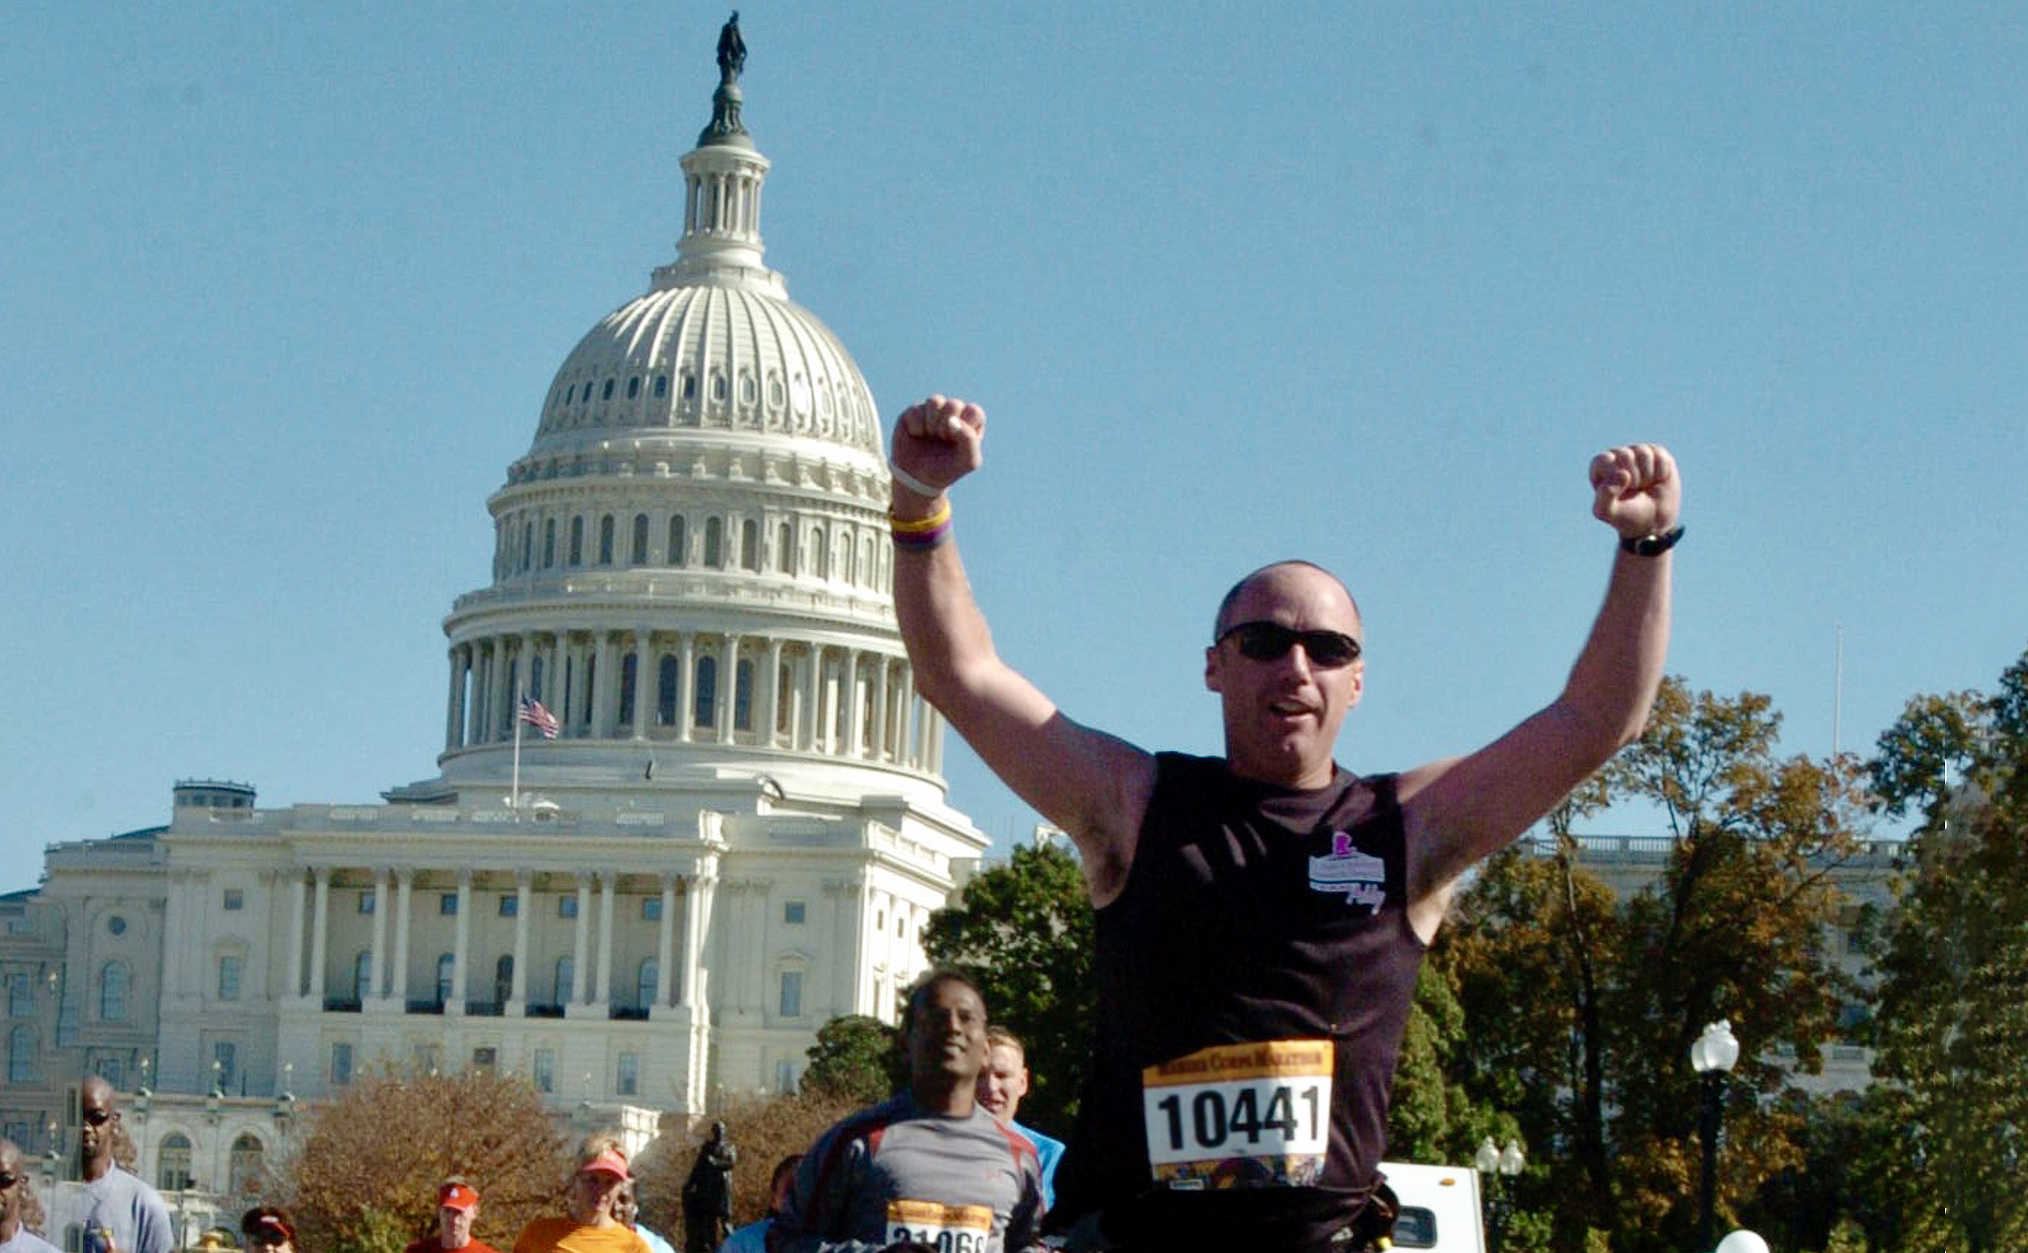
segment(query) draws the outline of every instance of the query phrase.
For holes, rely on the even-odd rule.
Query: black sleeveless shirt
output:
[[[1133,1248],[1321,1249],[1359,1213],[1377,1182],[1393,1071],[1425,946],[1407,922],[1404,829],[1392,774],[1361,779],[1341,770],[1322,790],[1292,790],[1238,779],[1220,759],[1164,753],[1124,890],[1096,915],[1097,1024],[1076,1130],[1059,1170],[1052,1229],[1098,1210],[1109,1242]]]

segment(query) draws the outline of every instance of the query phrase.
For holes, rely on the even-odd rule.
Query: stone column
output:
[[[872,730],[871,755],[874,760],[883,760],[887,758],[891,715],[890,711],[889,674],[892,662],[885,654],[875,654],[877,665],[874,693],[874,720]]]
[[[385,985],[384,966],[387,954],[386,939],[386,921],[388,910],[387,880],[390,873],[386,868],[375,868],[372,872],[373,876],[375,908],[371,939],[368,988],[361,992],[362,1010],[367,1001],[379,998]]]
[[[865,741],[865,715],[860,668],[862,653],[856,649],[848,649],[841,674],[840,699],[845,702],[845,721],[846,742],[841,747],[841,755],[857,758],[862,755],[862,745]]]
[[[808,659],[808,672],[805,677],[806,693],[804,702],[802,743],[800,747],[805,751],[818,751],[825,741],[823,689],[823,645],[812,642]]]
[[[575,943],[573,961],[573,976],[570,1004],[575,1005],[585,1003],[588,971],[589,915],[591,878],[589,872],[582,872],[577,876],[576,889],[577,913],[575,921]]]
[[[321,1011],[325,993],[329,895],[331,871],[328,867],[319,866],[314,869],[314,903],[311,933],[311,953],[308,996]]]
[[[735,712],[738,695],[738,656],[740,637],[729,633],[724,636],[721,671],[721,683],[722,703],[716,713],[718,743],[729,744],[735,740]]]
[[[448,651],[450,684],[447,696],[447,710],[445,750],[450,751],[460,748],[459,737],[463,709],[462,646],[453,644]]]
[[[763,746],[776,745],[779,732],[778,715],[780,704],[780,678],[783,644],[779,638],[770,638],[766,652],[766,670],[759,697],[762,703],[758,725],[762,732],[758,740]]]
[[[611,976],[613,960],[614,916],[616,901],[616,872],[606,871],[600,873],[600,903],[597,974],[594,1002],[601,1007],[611,1007]]]
[[[529,919],[532,903],[532,873],[526,870],[517,872],[515,942],[509,1006],[502,1011],[509,1016],[521,1016],[525,1013],[527,978],[527,962],[529,947]]]
[[[397,891],[394,957],[391,996],[404,1011],[407,999],[411,901],[414,870],[408,866],[397,870]]]
[[[670,991],[682,985],[674,965],[674,934],[675,876],[664,873],[660,885],[661,916],[659,922],[657,957],[658,982],[655,998],[655,1007],[676,1005],[679,999]]]
[[[717,882],[715,857],[707,857],[701,864],[699,870],[687,880],[684,895],[684,934],[682,975],[678,984],[680,998],[677,1003],[692,1008],[694,1021],[708,1017],[706,976],[702,966],[704,949]]]
[[[444,1009],[447,1014],[460,1015],[464,1013],[468,997],[467,992],[468,969],[470,960],[470,913],[472,902],[473,871],[468,867],[461,867],[457,873],[457,914],[454,932],[453,969],[449,1000]]]
[[[676,719],[679,730],[678,738],[680,742],[690,742],[693,738],[692,705],[694,701],[695,667],[695,633],[686,631],[681,637]]]
[[[286,998],[293,1000],[303,995],[303,945],[307,906],[307,883],[299,868],[292,871],[293,885],[291,892],[291,929],[287,952]]]
[[[592,669],[594,688],[591,694],[592,723],[591,734],[593,738],[606,738],[613,734],[615,697],[622,677],[618,672],[612,640],[612,632],[601,627],[596,633],[594,663]]]
[[[636,741],[646,741],[651,722],[653,698],[655,692],[654,673],[655,669],[650,627],[642,625],[635,628],[635,664],[632,737]]]

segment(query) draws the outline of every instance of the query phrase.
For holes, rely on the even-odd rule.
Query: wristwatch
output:
[[[1618,543],[1623,552],[1639,557],[1652,557],[1667,552],[1677,544],[1684,535],[1685,527],[1679,524],[1664,532],[1637,537],[1623,536]]]

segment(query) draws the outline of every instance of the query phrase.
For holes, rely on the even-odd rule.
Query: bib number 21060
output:
[[[1317,1182],[1328,1146],[1332,1049],[1330,1041],[1277,1041],[1254,1044],[1217,1046],[1148,1069],[1143,1073],[1144,1119],[1150,1160],[1157,1180],[1172,1188],[1189,1189],[1303,1185]]]

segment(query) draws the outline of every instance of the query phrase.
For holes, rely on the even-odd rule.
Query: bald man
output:
[[[112,1250],[118,1253],[169,1253],[174,1246],[170,1217],[160,1194],[144,1181],[118,1166],[113,1156],[120,1118],[111,1084],[94,1074],[80,1084],[79,1176],[83,1186],[60,1194],[51,1230],[62,1231],[76,1223],[85,1233],[86,1253],[98,1253],[93,1241],[107,1238],[92,1233],[108,1233]]]
[[[1421,960],[1466,869],[1511,842],[1641,731],[1661,679],[1669,631],[1670,551],[1680,537],[1680,478],[1666,449],[1637,443],[1598,454],[1588,467],[1592,514],[1618,534],[1604,603],[1561,694],[1485,748],[1397,774],[1356,775],[1335,761],[1337,733],[1364,691],[1364,630],[1354,599],[1337,578],[1311,562],[1281,561],[1242,578],[1221,602],[1204,656],[1203,684],[1220,699],[1224,756],[1157,755],[1074,721],[997,655],[953,541],[949,489],[981,464],[986,415],[977,405],[936,395],[902,413],[893,437],[894,600],[917,687],[1006,784],[1076,841],[1096,919],[1097,1038],[1049,1222],[1078,1248],[1316,1250],[1379,1248],[1393,1221],[1379,1175],[1391,1078]]]

